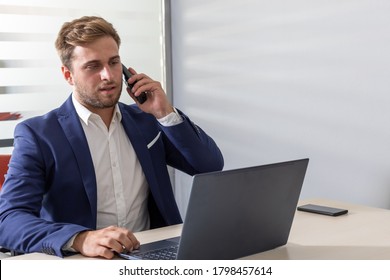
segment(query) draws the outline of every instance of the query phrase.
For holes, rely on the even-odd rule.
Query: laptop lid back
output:
[[[279,247],[287,243],[288,238],[305,175],[309,159],[303,159],[294,161],[223,171],[194,175],[190,199],[183,227],[178,254],[178,259],[235,259]]]

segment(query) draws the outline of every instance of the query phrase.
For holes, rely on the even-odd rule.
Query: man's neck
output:
[[[112,106],[113,107],[101,108],[97,108],[87,104],[84,104],[84,102],[81,102],[75,95],[74,97],[76,102],[87,109],[92,113],[99,115],[106,126],[108,130],[109,129],[112,119],[115,109],[116,105]]]
[[[99,108],[88,108],[90,111],[100,116],[107,128],[108,130],[112,119],[115,108],[115,106],[113,107],[101,109]]]

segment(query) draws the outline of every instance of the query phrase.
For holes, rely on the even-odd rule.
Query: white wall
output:
[[[277,0],[273,1],[257,0],[202,0],[194,1],[172,0],[172,35],[174,104],[184,111],[213,136],[224,153],[227,169],[307,157],[311,159],[301,198],[321,197],[381,207],[390,209],[390,2],[386,0]],[[191,179],[179,173],[175,181],[182,186],[182,190],[176,190],[184,213]]]

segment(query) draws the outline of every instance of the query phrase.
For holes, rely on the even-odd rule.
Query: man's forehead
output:
[[[75,59],[80,59],[84,61],[92,61],[96,60],[100,61],[104,61],[112,59],[119,57],[119,49],[116,43],[113,38],[109,37],[103,37],[90,43],[77,46],[75,46],[72,57]]]

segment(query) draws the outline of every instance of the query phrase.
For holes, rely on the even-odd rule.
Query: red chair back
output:
[[[7,155],[9,154],[5,155],[0,155],[0,190],[3,184],[5,179],[5,174],[7,173],[8,169],[8,164],[10,160],[11,155]]]

